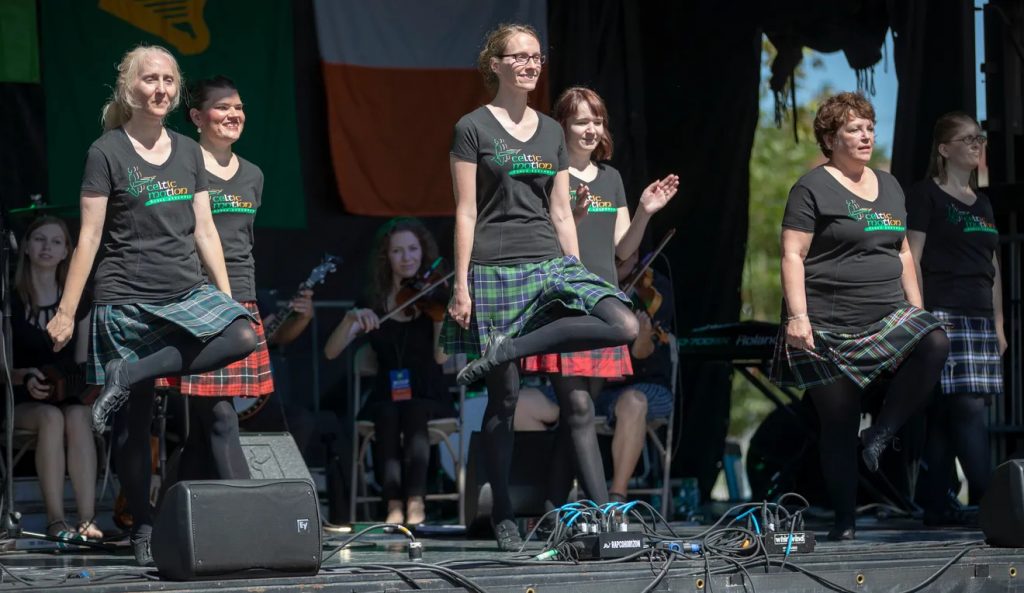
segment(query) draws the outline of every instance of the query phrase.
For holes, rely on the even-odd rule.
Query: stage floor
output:
[[[135,567],[127,549],[118,552],[14,551],[0,554],[3,569],[2,590],[28,589],[27,583],[50,590],[69,589],[85,593],[107,593],[133,591],[257,591],[265,593],[292,591],[344,592],[424,590],[428,591],[477,590],[512,593],[645,591],[664,565],[646,560],[615,563],[562,563],[537,561],[498,552],[492,540],[472,540],[461,537],[423,537],[423,563],[412,564],[408,561],[406,539],[399,535],[369,535],[327,561],[317,576],[227,579],[181,583],[160,580],[157,570]],[[880,524],[870,519],[859,522],[858,541],[845,543],[819,542],[815,552],[790,556],[783,567],[781,555],[773,556],[767,571],[764,555],[747,560],[741,568],[719,559],[706,562],[700,557],[674,560],[656,591],[756,591],[763,592],[826,591],[907,591],[919,586],[925,591],[1024,591],[1024,549],[996,549],[982,545],[980,532],[971,530],[922,530],[916,522],[889,519]],[[438,572],[446,568],[456,571],[471,582],[459,584]],[[682,538],[701,532],[702,527],[673,525]],[[325,539],[325,555],[347,536]],[[525,552],[535,554],[541,549],[541,542],[530,542]],[[273,545],[269,542],[253,542],[248,545]],[[383,569],[385,564],[404,573]],[[816,530],[821,539],[825,531]]]

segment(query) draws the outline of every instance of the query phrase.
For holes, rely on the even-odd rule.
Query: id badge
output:
[[[391,390],[391,397],[392,401],[403,401],[411,399],[412,396],[410,378],[410,374],[408,369],[397,369],[389,371],[390,384]]]

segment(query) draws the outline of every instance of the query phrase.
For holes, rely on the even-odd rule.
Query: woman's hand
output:
[[[786,325],[786,343],[790,346],[804,350],[814,350],[814,341],[812,329],[808,317],[805,315],[797,318],[789,320]]]
[[[45,400],[50,394],[52,387],[47,384],[45,376],[38,368],[27,368],[23,370],[23,383],[32,398],[38,400]]]
[[[362,333],[372,331],[380,327],[380,323],[379,318],[372,309],[352,309],[346,314],[352,321],[350,332],[350,336],[354,337]]]
[[[75,325],[73,316],[62,309],[58,308],[56,313],[47,325],[47,332],[54,344],[54,352],[60,351],[70,340],[74,332]]]
[[[640,207],[647,215],[652,215],[660,210],[674,197],[678,190],[679,186],[679,177],[674,174],[670,174],[663,179],[652,182],[643,192],[640,199]]]
[[[578,225],[582,219],[586,216],[589,210],[591,199],[589,188],[586,184],[581,183],[576,190],[575,197],[575,203],[572,211],[574,222]]]
[[[448,314],[458,325],[464,329],[469,329],[472,310],[472,304],[468,289],[468,287],[456,285],[448,306]]]
[[[997,335],[997,339],[999,351],[1000,356],[1004,355],[1008,347],[1008,343],[1006,338],[1005,333],[1001,326],[999,326],[996,331]]]

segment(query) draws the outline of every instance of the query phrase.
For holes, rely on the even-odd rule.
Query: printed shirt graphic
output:
[[[538,112],[539,121],[535,134],[524,143],[510,136],[485,105],[461,118],[455,127],[451,154],[457,158],[477,164],[477,221],[471,261],[478,264],[501,265],[549,260],[562,255],[548,212],[550,194],[553,188],[555,175],[569,167],[562,130],[558,123]]]
[[[823,167],[817,167],[802,177],[790,191],[782,226],[813,233],[811,244],[804,262],[805,288],[809,315],[813,326],[838,331],[855,331],[880,319],[903,304],[905,300],[901,282],[902,266],[899,254],[905,235],[907,217],[902,190],[894,178],[886,172],[873,170],[878,180],[878,197],[873,201],[864,200],[847,189]]]
[[[626,206],[625,192],[619,171],[602,162],[598,167],[598,173],[592,182],[586,182],[570,174],[570,196],[572,206],[576,205],[576,190],[582,182],[590,189],[591,203],[586,214],[577,226],[578,243],[582,262],[590,271],[614,285],[618,284],[615,260],[614,232],[618,209]]]
[[[253,257],[252,252],[254,240],[254,219],[262,199],[264,176],[259,167],[237,155],[239,168],[230,179],[224,180],[207,171],[210,185],[209,191],[211,210],[221,241],[233,298],[239,301],[256,301]]]
[[[168,301],[189,291],[204,282],[194,240],[195,218],[193,210],[193,195],[207,189],[207,178],[198,144],[168,129],[172,148],[169,158],[161,165],[150,164],[139,156],[122,128],[105,132],[88,150],[81,187],[82,192],[94,192],[108,197],[104,228],[95,276],[95,303],[102,304],[153,303]]]
[[[992,261],[994,253],[998,246],[998,231],[995,226],[993,209],[989,198],[983,193],[975,192],[977,197],[973,204],[968,205],[944,191],[930,178],[913,185],[907,199],[909,229],[925,233],[925,242],[921,260],[924,300],[927,309],[935,308],[968,315],[990,316],[993,312],[992,295],[995,271]]]

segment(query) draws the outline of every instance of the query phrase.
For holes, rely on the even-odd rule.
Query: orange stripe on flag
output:
[[[375,216],[413,215],[418,216],[448,216],[454,213],[454,207],[448,157],[451,145],[453,126],[460,117],[491,99],[476,70],[430,69],[387,69],[324,63],[324,77],[327,95],[330,144],[339,193],[346,210],[352,214]],[[543,75],[532,98],[541,100],[540,110],[547,112],[547,77]]]

